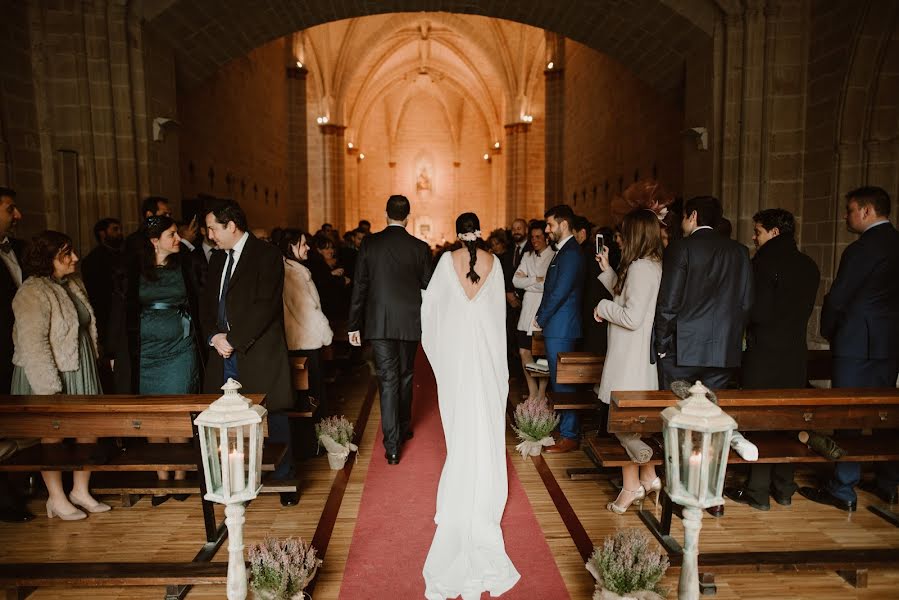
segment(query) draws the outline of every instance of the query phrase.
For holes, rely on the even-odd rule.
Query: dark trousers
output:
[[[780,464],[762,463],[764,464],[754,464],[749,467],[749,475],[745,484],[745,489],[751,501],[761,504],[768,504],[770,490],[778,497],[789,498],[795,493],[798,487],[795,483],[794,479],[795,465],[786,463]]]
[[[899,373],[899,359],[867,359],[844,357],[834,357],[832,388],[853,387],[894,387]],[[846,501],[857,501],[857,496],[854,487],[861,481],[861,465],[857,462],[837,462],[834,469],[834,476],[828,486],[829,491],[836,497]],[[899,464],[892,462],[875,462],[875,483],[882,491],[892,494],[899,482]]]
[[[381,417],[385,451],[398,454],[402,438],[410,428],[412,403],[414,363],[419,342],[387,339],[370,339],[379,383]]]
[[[556,383],[557,375],[557,364],[558,354],[564,352],[571,352],[575,350],[578,340],[574,338],[565,338],[545,337],[545,345],[550,375],[550,390],[557,392],[577,392],[577,386],[570,384],[560,384]],[[561,437],[568,439],[577,439],[579,432],[579,420],[576,410],[560,410],[560,419],[559,428]]]
[[[669,355],[658,360],[659,381],[660,389],[666,390],[670,389],[671,383],[677,380],[687,380],[691,385],[697,381],[701,381],[703,385],[711,390],[726,389],[732,378],[733,370],[729,368],[694,366],[682,366],[677,364],[675,356]]]
[[[318,405],[325,411],[323,414],[327,414],[327,405],[326,390],[323,380],[323,367],[321,355],[322,353],[321,348],[309,350],[291,350],[288,354],[292,357],[307,357],[306,368],[309,375],[309,387],[308,394],[310,398],[314,398]]]

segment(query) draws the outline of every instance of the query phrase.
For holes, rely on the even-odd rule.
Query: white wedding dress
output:
[[[508,366],[506,361],[505,294],[502,267],[495,258],[489,275],[481,279],[481,287],[470,301],[454,269],[451,252],[442,256],[422,300],[422,344],[436,377],[439,407],[446,441],[447,455],[438,486],[435,520],[438,526],[423,569],[427,600],[440,600],[462,596],[463,600],[478,600],[484,590],[497,597],[514,586],[521,577],[506,553],[500,524],[508,494],[505,439],[505,409],[508,392]]]

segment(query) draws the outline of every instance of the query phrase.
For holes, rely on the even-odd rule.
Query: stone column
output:
[[[516,216],[524,211],[527,205],[527,143],[529,124],[520,122],[505,125],[506,137],[505,144],[506,166],[506,200],[507,214]]]
[[[547,63],[544,73],[545,79],[545,190],[544,195],[547,202],[554,204],[561,202],[563,197],[564,121],[565,100],[564,95],[564,58],[565,38],[555,33],[546,32]]]
[[[345,202],[345,126],[327,123],[320,126],[320,130],[323,137],[322,152],[323,196],[322,201],[324,220],[343,230],[346,225]],[[312,224],[314,228],[321,224]]]
[[[289,223],[298,224],[308,228],[315,225],[309,223],[308,174],[306,77],[308,73],[307,68],[294,66],[286,68],[288,102],[287,109],[287,118],[288,134],[287,138],[288,170],[287,218]]]

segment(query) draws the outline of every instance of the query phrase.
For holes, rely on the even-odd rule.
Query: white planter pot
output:
[[[597,588],[592,600],[664,600],[661,596],[651,591],[645,591],[633,592],[628,594],[622,595],[612,592],[604,588]]]
[[[333,470],[338,470],[343,469],[347,459],[347,455],[340,453],[333,453],[329,452],[327,455],[330,468]]]

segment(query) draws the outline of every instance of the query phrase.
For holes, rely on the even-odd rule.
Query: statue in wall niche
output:
[[[417,178],[416,187],[416,191],[431,190],[431,183],[429,175],[426,168],[422,167]]]

